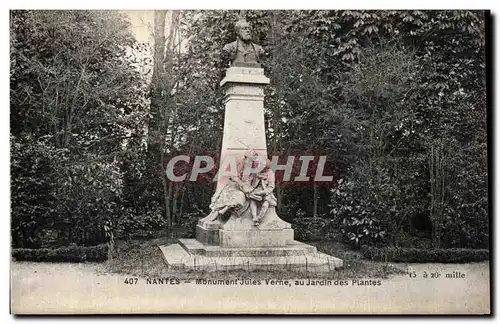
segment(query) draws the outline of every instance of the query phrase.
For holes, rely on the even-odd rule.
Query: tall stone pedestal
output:
[[[342,260],[319,252],[313,247],[294,240],[294,232],[290,225],[278,216],[274,207],[270,207],[256,227],[249,207],[237,216],[233,213],[228,219],[212,221],[200,220],[196,229],[196,239],[182,240],[177,244],[161,247],[167,264],[174,267],[214,270],[238,268],[247,269],[270,268],[274,267],[281,268],[285,267],[323,272],[342,267]],[[221,153],[221,162],[231,156],[238,161],[250,150],[267,159],[267,151],[264,118],[264,86],[270,82],[264,75],[264,69],[256,67],[234,66],[227,70],[226,76],[220,83],[226,90],[224,132]],[[217,190],[225,187],[230,181],[228,176],[218,177]]]
[[[233,157],[237,160],[242,159],[244,154],[251,150],[257,153],[261,156],[267,158],[267,149],[265,132],[264,113],[264,87],[271,81],[264,74],[263,68],[240,67],[236,66],[228,69],[226,73],[226,77],[221,81],[221,87],[225,88],[225,114],[222,147],[221,148],[221,161],[229,161],[229,157]],[[228,177],[219,177],[217,184],[217,190],[221,189],[229,181]]]

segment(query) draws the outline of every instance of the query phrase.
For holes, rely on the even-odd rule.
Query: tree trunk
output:
[[[429,161],[430,183],[431,202],[430,203],[430,214],[429,214],[432,225],[432,241],[435,248],[441,247],[441,227],[444,214],[445,200],[445,165],[444,142],[438,142],[431,145]]]
[[[175,188],[173,188],[172,206],[172,221],[174,225],[177,225],[178,221],[178,190]],[[172,186],[173,187],[173,183]]]
[[[154,157],[159,155],[161,163],[161,177],[164,199],[165,219],[168,225],[168,229],[170,232],[170,197],[168,194],[168,186],[165,174],[165,161],[163,149],[164,146],[161,140],[162,109],[163,109],[164,67],[163,63],[165,54],[164,50],[165,46],[165,21],[167,11],[163,10],[156,10],[154,13],[154,42],[153,71],[151,89],[150,117],[148,127],[148,149]]]
[[[151,89],[152,93],[151,100],[151,115],[155,126],[158,124],[161,105],[163,97],[162,93],[164,72],[165,46],[165,30],[166,10],[156,10],[154,14],[154,47],[153,66],[152,85]]]
[[[313,181],[313,217],[317,217],[318,199],[318,192],[317,185],[315,181]]]
[[[182,192],[180,200],[179,209],[177,217],[177,223],[180,224],[181,219],[183,211],[184,203],[185,192],[186,190],[185,183],[182,188]]]
[[[275,187],[277,202],[277,213],[280,214],[282,210],[282,201],[283,199],[282,188],[277,182],[275,186]]]

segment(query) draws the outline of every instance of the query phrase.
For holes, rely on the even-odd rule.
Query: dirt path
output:
[[[283,313],[413,313],[478,314],[490,312],[489,263],[459,264],[417,264],[411,265],[417,276],[411,279],[408,275],[394,276],[388,279],[381,279],[380,285],[359,285],[349,280],[346,285],[316,286],[295,286],[293,281],[289,286],[274,286],[262,281],[260,285],[209,285],[189,283],[155,285],[146,283],[145,279],[139,278],[136,284],[124,284],[126,276],[111,274],[102,275],[103,265],[91,264],[61,264],[14,262],[11,266],[11,312],[17,314],[62,314],[89,313],[93,314],[114,313]],[[457,279],[445,278],[445,273],[452,273],[459,272],[466,277]],[[423,278],[424,271],[428,274],[438,272],[442,275],[438,278]]]

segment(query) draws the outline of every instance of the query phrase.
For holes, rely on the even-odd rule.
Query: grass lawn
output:
[[[254,270],[250,271],[240,270],[226,270],[214,272],[168,269],[164,261],[159,245],[176,244],[178,240],[164,237],[150,240],[139,240],[117,241],[118,256],[106,264],[106,271],[142,277],[175,277],[181,279],[192,279],[202,277],[208,279],[228,279],[247,278],[264,279],[275,278],[284,279],[307,278],[342,279],[365,278],[386,278],[392,274],[401,274],[405,272],[403,267],[381,262],[376,262],[363,260],[360,252],[354,251],[347,246],[337,242],[311,242],[307,243],[317,247],[319,251],[344,259],[344,268],[328,273],[308,273],[288,270],[276,271]]]

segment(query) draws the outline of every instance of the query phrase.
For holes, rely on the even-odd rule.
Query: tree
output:
[[[36,218],[45,217],[46,221],[36,223],[30,236],[34,237],[46,226],[62,226],[60,237],[76,243],[87,243],[98,239],[101,220],[119,214],[118,202],[121,194],[121,177],[118,161],[128,141],[142,132],[144,117],[142,110],[146,101],[142,77],[135,67],[138,62],[133,52],[141,50],[141,46],[134,41],[126,19],[115,11],[11,11],[11,108],[12,162],[13,219],[22,220],[30,213]],[[47,214],[38,210],[38,201],[29,200],[36,188],[17,185],[19,180],[28,178],[35,182],[44,181],[52,188],[37,193],[39,199],[52,206]],[[52,166],[36,173],[36,168],[40,163]],[[20,231],[26,226],[33,225],[21,220],[18,225]],[[68,234],[77,224],[82,233]],[[14,239],[16,243],[22,245],[21,241]]]
[[[487,247],[488,225],[484,32],[484,12],[467,11],[382,11],[348,10],[267,11],[242,10],[236,11],[156,11],[154,31],[155,45],[151,52],[135,42],[124,18],[114,11],[11,11],[11,117],[13,234],[15,245],[39,245],[42,240],[27,242],[28,237],[55,235],[46,229],[62,222],[67,241],[84,242],[95,241],[102,218],[112,218],[123,233],[132,235],[181,224],[187,226],[207,211],[215,184],[210,177],[200,177],[198,182],[172,182],[164,175],[167,162],[178,154],[219,156],[224,114],[224,94],[219,85],[226,68],[219,52],[224,44],[234,41],[233,24],[242,15],[254,26],[254,41],[263,45],[267,53],[262,63],[271,83],[265,91],[265,121],[270,154],[297,155],[326,155],[333,164],[336,188],[315,182],[303,188],[292,182],[277,183],[279,214],[308,234],[327,227],[322,236],[344,229],[345,237],[359,244],[406,245],[408,236],[419,235],[436,247]],[[152,65],[152,75],[139,72]],[[76,226],[83,228],[82,233],[69,233]],[[178,168],[184,172],[192,162]]]

